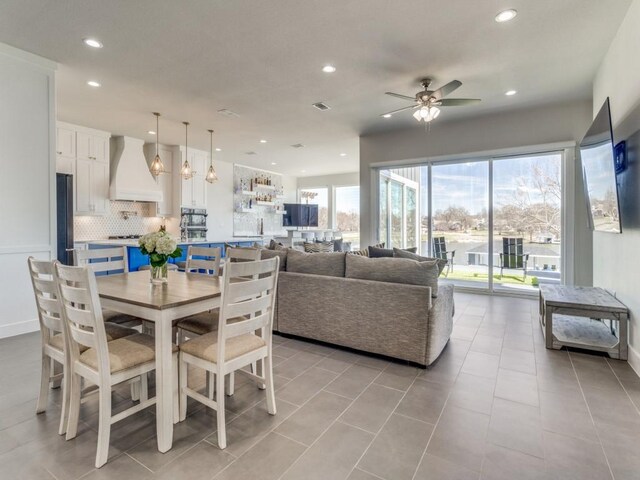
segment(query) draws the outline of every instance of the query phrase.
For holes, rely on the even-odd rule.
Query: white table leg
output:
[[[172,356],[172,323],[166,319],[162,318],[155,325],[156,365],[156,396],[157,400],[156,409],[156,414],[158,449],[160,452],[164,453],[172,448],[173,430],[173,383],[177,379],[173,379]]]

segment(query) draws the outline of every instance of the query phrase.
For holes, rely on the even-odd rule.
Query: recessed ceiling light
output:
[[[99,40],[92,38],[86,38],[84,39],[83,40],[84,44],[90,47],[94,48],[98,48],[98,49],[103,47],[103,45]]]
[[[516,94],[518,92],[515,90],[509,90],[505,92],[505,95],[508,96],[512,96]]]
[[[271,162],[272,167],[273,166],[277,165],[277,163],[275,162]]]
[[[502,11],[495,16],[495,20],[496,22],[501,23],[509,21],[516,17],[517,13],[518,12],[514,9],[509,9]]]
[[[385,114],[384,113],[383,118],[389,118],[393,115],[389,114]]]
[[[348,154],[344,153],[340,153],[341,158],[342,157],[344,157]]]
[[[89,80],[91,81],[87,81],[87,85],[88,85],[92,87],[96,87],[96,88],[101,86],[102,85],[98,82],[93,80]]]
[[[267,140],[263,139],[262,140],[261,138],[260,143],[267,143]]]
[[[220,148],[215,148],[215,151],[219,152],[223,150]]]
[[[147,132],[149,133],[148,134],[152,135],[156,135],[156,132],[151,130]]]
[[[322,67],[322,71],[325,73],[333,73],[336,71],[336,67],[332,65],[329,64]]]

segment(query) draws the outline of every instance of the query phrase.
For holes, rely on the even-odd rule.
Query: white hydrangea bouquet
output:
[[[167,283],[168,279],[167,268],[167,263],[170,258],[179,258],[182,254],[182,249],[177,246],[177,242],[164,230],[149,233],[139,238],[139,245],[141,253],[149,256],[151,267],[151,283]]]

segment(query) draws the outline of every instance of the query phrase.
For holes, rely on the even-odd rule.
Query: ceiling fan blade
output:
[[[412,97],[395,93],[391,92],[385,92],[385,94],[402,99],[406,100],[415,101],[415,97]]]
[[[457,89],[463,84],[459,80],[454,80],[440,88],[434,91],[432,95],[435,99],[439,100],[448,95]]]
[[[476,104],[482,101],[480,99],[444,99],[435,103],[439,106],[442,106],[446,107],[451,106],[462,106]]]
[[[380,116],[383,116],[388,115],[392,115],[399,112],[411,109],[415,109],[419,107],[419,105],[411,105],[405,107],[388,112],[385,113]]]

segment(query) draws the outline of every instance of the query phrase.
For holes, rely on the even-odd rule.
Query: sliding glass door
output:
[[[562,257],[562,152],[503,158],[485,158],[455,162],[435,162],[411,167],[379,170],[379,240],[385,242],[389,247],[408,248],[416,246],[420,254],[444,258],[449,262],[441,280],[463,287],[520,292],[534,292],[541,283],[561,283]]]

